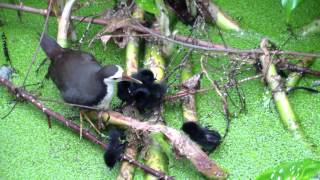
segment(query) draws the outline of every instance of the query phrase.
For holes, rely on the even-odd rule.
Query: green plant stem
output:
[[[196,111],[196,107],[195,98],[194,94],[189,94],[182,99],[182,104],[183,114],[185,121],[196,121],[198,120]],[[181,72],[181,78],[182,84],[186,81],[192,77],[192,70],[190,62],[186,62],[186,63],[184,67]],[[185,90],[191,90],[184,87],[182,88]]]
[[[154,138],[150,138],[150,144],[148,144],[147,156],[145,157],[147,166],[160,170],[166,173],[168,172],[168,158],[161,147],[160,143],[159,145],[159,141],[161,142],[166,141],[163,136],[157,138],[160,140],[156,142]],[[145,67],[151,70],[155,76],[156,80],[156,82],[160,82],[165,76],[165,61],[162,56],[158,46],[147,44],[147,48],[145,56]],[[159,110],[155,110],[153,114],[147,121],[154,122],[157,124],[163,124],[163,121],[160,108]],[[157,179],[156,177],[148,175],[145,175],[144,179],[149,180]]]
[[[211,22],[212,21],[217,24],[217,26],[224,30],[230,31],[234,31],[238,32],[241,31],[239,25],[228,16],[224,13],[210,0],[197,0],[198,3],[202,8],[205,12],[207,16],[207,20],[208,18]]]
[[[273,94],[273,98],[277,109],[280,115],[280,117],[283,123],[288,130],[290,130],[297,139],[305,140],[302,132],[298,124],[297,118],[290,104],[285,91],[284,92],[283,86],[281,83],[281,76],[278,75],[277,72],[275,64],[272,63],[269,52],[266,47],[268,43],[267,39],[263,39],[261,43],[261,47],[265,52],[265,54],[260,57],[261,62],[265,76],[265,78],[269,86],[269,87]]]
[[[68,33],[70,24],[70,20],[72,9],[73,4],[77,1],[75,0],[68,0],[65,5],[63,9],[61,17],[59,17],[59,20],[57,40],[58,43],[61,47],[66,48],[68,47]]]
[[[159,12],[161,13],[157,14],[156,13],[157,23],[159,24],[158,28],[161,34],[165,36],[169,36],[172,34],[170,28],[170,24],[172,24],[174,22],[175,16],[165,5],[164,0],[155,0],[157,7],[160,11]],[[174,43],[172,43],[167,41],[163,41],[162,52],[163,50],[164,55],[169,56],[171,55],[175,46]]]
[[[320,19],[317,19],[315,20],[309,24],[301,28],[300,32],[297,33],[300,34],[302,36],[307,36],[311,34],[319,33],[320,31]]]
[[[168,170],[168,158],[165,153],[163,148],[159,142],[163,142],[164,137],[159,136],[157,137],[151,137],[151,144],[147,144],[149,145],[148,150],[146,154],[145,160],[145,164],[157,170],[161,170],[163,172],[167,172]],[[155,177],[145,174],[144,179],[146,180],[150,180],[159,179]],[[162,135],[163,136],[161,132],[160,135]]]
[[[139,43],[139,39],[133,36],[137,33],[133,32],[130,32],[134,35],[129,37],[129,41],[126,47],[126,69],[127,75],[129,75],[130,76],[138,71],[138,61]],[[135,167],[128,162],[124,161],[122,161],[122,162],[119,173],[117,177],[117,180],[131,180],[134,178],[135,172]],[[125,151],[125,155],[131,157],[132,159],[136,159],[138,155],[138,147],[137,145],[139,142],[136,137],[135,133],[131,131],[129,135],[128,136],[128,144]],[[133,12],[133,18],[139,19],[143,20],[144,13],[140,8],[136,7],[135,8]],[[133,106],[129,106],[129,107],[124,109],[123,111],[128,111],[127,115],[128,114],[134,111],[138,112],[137,111]],[[135,115],[129,114],[133,117],[136,118]]]
[[[291,88],[296,86],[299,82],[303,75],[302,73],[295,72],[291,72],[286,79],[286,91],[287,91]],[[310,58],[306,59],[302,61],[301,61],[296,65],[303,67],[309,67],[313,64],[314,60],[314,58]]]

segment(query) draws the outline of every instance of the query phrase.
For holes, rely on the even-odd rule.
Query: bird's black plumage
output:
[[[49,77],[53,80],[60,92],[63,98],[66,102],[75,104],[91,106],[96,105],[104,98],[107,92],[107,88],[103,81],[103,78],[110,76],[117,71],[117,65],[110,65],[102,67],[95,59],[91,54],[80,51],[77,51],[70,49],[60,47],[55,40],[46,35],[44,35],[42,40],[40,44],[44,51],[51,61],[48,72]]]
[[[128,103],[129,104],[134,103],[135,107],[141,112],[143,112],[146,110],[150,110],[159,105],[160,105],[162,99],[166,91],[166,85],[163,83],[157,83],[156,84],[154,75],[151,70],[145,69],[140,70],[131,76],[134,78],[139,80],[144,84],[139,84],[132,82],[119,82],[118,85],[118,92],[117,94],[119,98],[123,101]]]
[[[209,130],[208,128],[202,127],[197,123],[195,122],[190,122],[185,122],[182,127],[182,130],[194,141],[202,147],[202,149],[210,153],[221,143],[221,135],[217,132],[213,130]]]
[[[114,128],[109,130],[109,140],[108,145],[104,154],[104,159],[105,163],[109,168],[113,168],[117,161],[121,160],[121,155],[123,154],[125,145],[121,142],[121,140],[123,136],[123,132],[120,130]]]

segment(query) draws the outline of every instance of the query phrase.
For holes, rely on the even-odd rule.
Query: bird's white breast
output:
[[[115,87],[116,83],[114,82],[108,82],[107,85],[107,91],[105,97],[101,100],[97,106],[98,108],[102,108],[102,109],[106,110],[108,109],[113,97],[115,93]]]

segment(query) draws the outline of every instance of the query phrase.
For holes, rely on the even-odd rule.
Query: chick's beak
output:
[[[134,82],[139,84],[143,84],[141,81],[131,77],[125,74],[123,74],[122,77],[121,81],[122,80],[123,81],[127,81]]]

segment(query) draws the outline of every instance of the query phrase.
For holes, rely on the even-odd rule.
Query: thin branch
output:
[[[223,135],[223,139],[225,138],[229,130],[230,126],[230,118],[231,116],[228,107],[228,103],[226,97],[226,93],[223,93],[218,85],[218,83],[217,82],[212,80],[207,71],[205,67],[203,62],[204,60],[204,56],[202,56],[200,61],[201,63],[201,67],[202,71],[210,82],[211,82],[212,87],[213,87],[218,95],[219,95],[223,105],[223,110],[227,123],[227,124],[224,136]]]
[[[49,17],[50,11],[51,13],[52,4],[52,0],[50,0],[48,7],[47,12],[49,12],[49,13],[46,17],[45,22],[38,45],[35,52],[34,53],[32,60],[28,68],[27,72],[23,81],[22,86],[24,86],[31,71],[32,66],[35,62],[37,58],[37,56],[40,50],[40,43],[42,40],[44,35],[44,32],[48,31],[47,30]],[[1,2],[0,6],[2,4]]]
[[[176,35],[172,38],[161,35],[158,31],[147,28],[141,25],[128,23],[123,25],[124,26],[120,28],[130,28],[133,30],[143,33],[148,33],[161,39],[182,45],[186,47],[203,50],[216,52],[237,54],[243,56],[249,56],[256,57],[264,53],[261,49],[249,49],[245,50],[229,47],[225,49],[223,45],[215,44],[210,42],[183,36],[179,35]],[[26,11],[32,13],[46,15],[48,11],[45,9],[39,9],[26,6],[22,5],[13,5],[5,3],[0,3],[0,8],[5,8]],[[297,56],[316,57],[320,57],[320,54],[316,53],[308,53],[288,51],[282,51],[277,50],[273,51],[269,51],[271,55],[284,55]],[[86,22],[90,22],[92,19],[91,17],[71,16],[71,20]],[[103,25],[108,25],[111,20],[101,19],[96,18],[91,22],[93,23]],[[50,13],[50,17],[55,15]]]
[[[215,88],[211,87],[209,88],[205,88],[197,90],[184,90],[180,91],[175,94],[166,96],[164,99],[169,101],[172,100],[179,98],[182,98],[190,94],[202,93],[210,91],[214,89]],[[258,74],[258,75],[253,76],[242,79],[238,81],[238,84],[248,81],[258,79],[262,77],[262,74]],[[223,86],[226,88],[231,88],[236,85],[231,82],[228,83]]]

